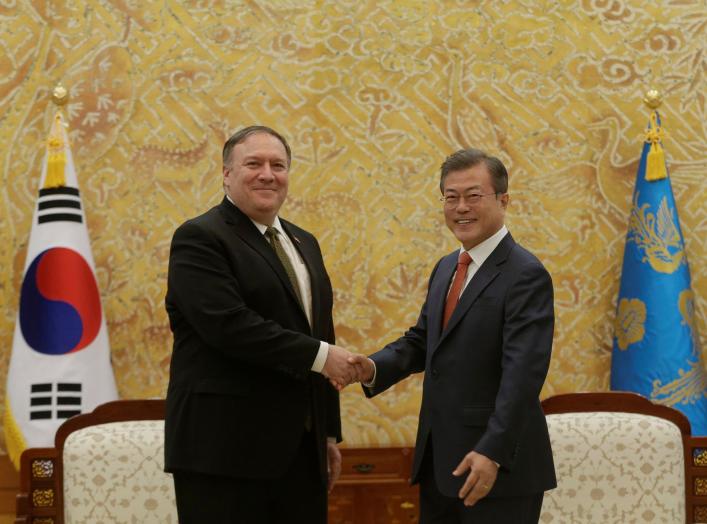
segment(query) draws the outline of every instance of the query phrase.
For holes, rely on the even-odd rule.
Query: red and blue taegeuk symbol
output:
[[[93,272],[88,264],[80,254],[68,248],[51,248],[40,253],[31,263],[26,273],[22,286],[20,300],[20,325],[23,336],[28,345],[37,352],[50,355],[61,355],[78,351],[89,345],[96,337],[100,329],[102,317],[100,299],[96,282]]]

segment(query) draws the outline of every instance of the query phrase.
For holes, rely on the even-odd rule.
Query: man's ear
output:
[[[225,166],[223,166],[222,171],[223,176],[222,185],[224,190],[227,190],[228,186],[227,181],[227,176],[230,171],[229,167]]]

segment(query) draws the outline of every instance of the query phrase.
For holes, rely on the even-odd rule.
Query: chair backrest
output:
[[[163,472],[164,400],[120,400],[98,406],[93,412],[70,418],[58,428],[54,448],[29,448],[21,456],[20,493],[17,498],[16,524],[58,524],[154,522],[177,523],[176,507],[173,484],[170,475]]]
[[[79,524],[139,522],[177,523],[174,489],[171,476],[163,471],[164,420],[114,422],[85,427],[70,434],[64,443],[63,454],[63,492],[65,524]]]
[[[693,449],[685,444],[691,439],[689,422],[680,412],[668,407],[654,404],[643,397],[629,393],[576,393],[551,397],[543,402],[549,428],[559,486],[546,494],[541,515],[541,523],[613,523],[638,522],[669,524],[691,523],[697,521],[691,484],[693,480],[689,474]]]

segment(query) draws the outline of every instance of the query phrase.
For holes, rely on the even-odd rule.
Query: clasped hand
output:
[[[323,375],[328,378],[331,383],[336,389],[340,391],[348,385],[354,382],[361,382],[368,383],[373,379],[374,373],[374,366],[372,361],[363,355],[352,353],[339,346],[334,345],[330,345],[328,355],[322,371]]]

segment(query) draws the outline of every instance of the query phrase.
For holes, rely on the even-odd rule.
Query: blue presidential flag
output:
[[[691,286],[691,279],[676,207],[661,145],[662,133],[658,113],[654,111],[649,124],[638,170],[626,239],[613,343],[611,378],[611,390],[637,392],[658,403],[678,409],[690,419],[693,435],[707,435],[707,376],[702,361],[695,317],[695,301]]]

